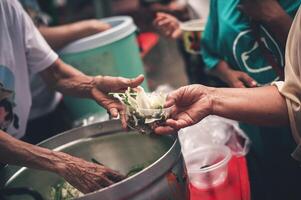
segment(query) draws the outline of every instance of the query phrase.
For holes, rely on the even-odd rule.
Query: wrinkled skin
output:
[[[121,77],[111,77],[109,76],[97,77],[94,79],[95,83],[96,86],[92,89],[92,95],[95,100],[102,106],[108,110],[112,117],[116,118],[116,117],[120,116],[122,122],[122,126],[126,128],[126,119],[124,107],[120,102],[120,101],[114,98],[107,95],[107,93],[112,92],[124,92],[128,87],[135,88],[139,86],[144,80],[144,76],[141,75],[133,79],[129,79]]]
[[[168,100],[165,107],[169,107],[173,106],[172,117],[166,121],[165,125],[156,128],[155,131],[158,134],[168,134],[173,133],[182,128],[195,124],[205,117],[211,113],[211,99],[207,95],[207,88],[203,86],[199,85],[192,85],[183,87],[175,91],[168,96]]]
[[[83,160],[79,158],[69,156],[65,154],[64,156],[64,167],[57,172],[67,181],[73,186],[83,193],[90,193],[118,182],[124,179],[125,177],[117,172],[106,167],[98,164],[88,162]]]

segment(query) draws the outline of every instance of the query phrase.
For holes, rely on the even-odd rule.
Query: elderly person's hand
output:
[[[157,12],[156,18],[153,23],[154,23],[155,27],[157,27],[164,36],[174,39],[177,39],[181,37],[182,33],[181,29],[180,28],[180,21],[179,21],[173,16],[169,14],[159,12],[158,14]]]
[[[238,9],[242,10],[241,11],[252,19],[258,21],[268,21],[272,20],[276,17],[277,17],[283,13],[284,11],[277,0],[241,0],[239,6],[238,4]]]
[[[211,113],[211,99],[207,95],[209,88],[201,85],[189,85],[191,86],[186,86],[179,89],[173,92],[168,96],[168,100],[166,106],[167,107],[173,106],[172,118],[167,120],[164,126],[159,127],[154,130],[158,134],[168,134],[173,133],[178,130],[185,127],[190,126],[198,122],[202,119],[207,116]]]
[[[141,75],[133,79],[129,79],[121,77],[101,76],[94,77],[94,86],[91,92],[92,94],[92,98],[96,100],[99,104],[107,109],[113,117],[118,117],[119,112],[121,115],[121,119],[124,127],[126,127],[126,120],[124,114],[124,106],[117,100],[109,96],[108,95],[109,92],[124,92],[128,87],[135,88],[139,86],[144,80],[144,77],[145,76]]]
[[[108,168],[104,166],[88,162],[79,158],[73,157],[63,153],[58,152],[61,167],[58,170],[58,174],[62,176],[67,181],[72,185],[79,190],[84,193],[88,193],[93,192],[102,188],[118,182],[124,179],[125,177],[117,172]]]

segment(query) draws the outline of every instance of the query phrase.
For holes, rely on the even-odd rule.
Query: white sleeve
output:
[[[58,58],[58,56],[51,48],[40,33],[29,16],[28,15],[19,3],[18,4],[20,5],[15,5],[20,7],[21,8],[17,10],[20,12],[19,15],[23,23],[24,37],[24,42],[26,54],[27,63],[29,68],[30,73],[34,74],[39,72],[45,69],[55,62]]]

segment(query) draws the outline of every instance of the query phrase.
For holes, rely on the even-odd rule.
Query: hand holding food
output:
[[[122,113],[124,108],[120,102],[118,100],[114,99],[107,95],[109,91],[110,92],[124,92],[128,87],[135,88],[141,84],[144,80],[144,77],[145,76],[141,75],[133,79],[129,79],[121,77],[101,76],[95,77],[94,79],[94,83],[95,87],[92,90],[92,96],[99,104],[107,109],[113,117],[117,117],[118,113]]]
[[[208,94],[209,90],[208,88],[201,85],[192,85],[183,87],[175,91],[168,96],[168,101],[165,106],[174,106],[172,113],[172,118],[167,120],[164,126],[157,127],[154,131],[158,134],[169,134],[175,132],[180,129],[185,127],[190,126],[198,122],[202,119],[207,116],[211,113],[211,101],[207,94]]]
[[[127,125],[131,128],[139,130],[142,133],[150,133],[157,126],[168,118],[171,110],[171,108],[164,108],[164,103],[165,105],[167,95],[160,93],[146,93],[142,87],[139,87],[135,90],[130,88],[124,93],[111,93],[114,97],[118,99],[126,108]]]

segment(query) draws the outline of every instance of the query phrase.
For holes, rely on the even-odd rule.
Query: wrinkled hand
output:
[[[223,78],[222,79],[231,87],[238,88],[255,87],[257,86],[257,82],[246,73],[241,71],[238,71],[230,69],[226,71],[228,72],[224,72],[223,74]]]
[[[172,117],[166,121],[165,126],[162,126],[155,129],[156,134],[168,134],[173,133],[182,128],[195,124],[205,117],[209,115],[212,111],[212,104],[208,94],[209,90],[207,87],[200,85],[189,85],[191,86],[186,86],[179,89],[173,92],[168,96],[168,100],[166,106],[169,107],[173,106]]]
[[[66,181],[83,193],[90,193],[118,182],[124,179],[125,177],[117,172],[101,165],[96,164],[88,162],[79,158],[74,157],[64,154],[63,153],[64,162],[60,164],[64,167],[59,168],[58,174],[62,176]]]
[[[173,16],[169,14],[163,13],[157,13],[156,19],[155,19],[153,23],[154,23],[155,27],[157,27],[165,36],[173,39],[177,39],[181,37],[182,33],[182,32],[180,28],[180,22]]]
[[[133,79],[129,79],[121,77],[99,76],[94,78],[94,83],[95,87],[92,90],[92,98],[96,100],[99,104],[107,109],[113,117],[118,117],[119,112],[120,113],[122,118],[121,119],[124,126],[125,126],[126,122],[125,123],[126,119],[124,117],[124,106],[117,100],[109,96],[108,97],[108,93],[113,92],[124,92],[128,87],[135,88],[139,86],[144,80],[144,76],[143,75],[139,75],[139,76]]]
[[[238,5],[238,9],[242,11],[245,15],[249,16],[252,19],[258,21],[268,21],[279,15],[279,14],[284,12],[284,11],[280,5],[277,0],[241,0],[240,4]]]

